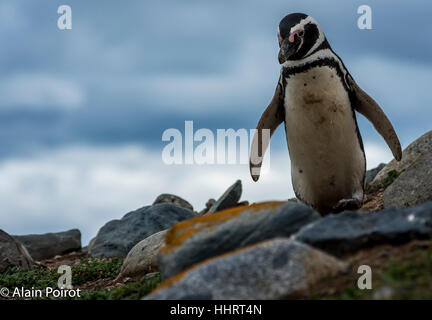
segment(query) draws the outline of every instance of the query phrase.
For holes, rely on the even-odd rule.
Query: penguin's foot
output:
[[[362,204],[360,200],[353,198],[351,199],[343,199],[341,200],[332,208],[331,213],[340,213],[340,212],[352,210],[356,210],[360,208]]]

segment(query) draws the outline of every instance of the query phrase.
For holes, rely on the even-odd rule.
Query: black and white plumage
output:
[[[401,147],[397,136],[390,122],[378,104],[357,85],[340,58],[332,49],[318,23],[310,16],[296,12],[285,17],[279,24],[278,35],[280,50],[278,57],[281,66],[281,73],[274,97],[260,119],[252,144],[250,167],[252,177],[256,182],[259,178],[262,159],[269,142],[262,138],[262,129],[269,129],[271,135],[282,122],[284,123],[291,163],[292,182],[297,197],[323,214],[359,208],[363,201],[366,164],[362,140],[358,127],[355,110],[364,115],[384,138],[397,160],[401,160]]]

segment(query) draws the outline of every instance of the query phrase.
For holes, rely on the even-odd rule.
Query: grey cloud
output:
[[[276,31],[277,22],[287,13],[297,11],[310,13],[320,22],[333,46],[365,89],[380,101],[404,139],[413,138],[428,129],[429,97],[427,86],[432,73],[430,57],[432,42],[425,40],[425,34],[431,33],[430,16],[432,5],[425,0],[415,2],[383,0],[372,4],[374,31],[359,30],[356,25],[358,6],[364,2],[335,0],[328,4],[321,1],[280,0],[269,2],[257,0],[225,1],[135,1],[119,2],[74,0],[71,4],[73,11],[73,31],[59,31],[56,26],[57,8],[64,1],[38,1],[10,0],[2,3],[13,18],[2,20],[4,28],[0,29],[0,40],[7,50],[0,51],[0,82],[8,86],[10,79],[24,74],[31,78],[41,74],[77,85],[85,96],[79,108],[63,110],[60,105],[29,110],[24,101],[17,100],[10,104],[4,94],[0,106],[0,142],[3,147],[0,156],[7,157],[8,153],[32,151],[40,146],[56,147],[77,142],[85,144],[118,144],[135,142],[158,147],[162,131],[170,127],[181,128],[185,120],[194,120],[204,128],[252,128],[271,97],[278,74]],[[366,123],[360,122],[365,135],[380,139]],[[420,85],[410,79],[421,74]],[[387,61],[384,71],[376,62]],[[358,67],[360,59],[370,61]],[[414,60],[417,69],[410,73]]]

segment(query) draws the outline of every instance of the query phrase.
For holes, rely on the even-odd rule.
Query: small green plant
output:
[[[387,173],[387,177],[383,179],[381,183],[375,184],[369,184],[365,187],[365,191],[369,193],[372,193],[382,188],[385,189],[393,183],[400,175],[404,170],[400,171],[400,172],[396,170],[393,170]]]
[[[18,287],[39,289],[43,289],[47,287],[56,287],[58,279],[60,275],[54,270],[48,270],[41,268],[37,268],[30,270],[26,271],[16,267],[8,269],[4,274],[0,274],[0,287],[13,288]]]
[[[144,277],[139,281],[127,284],[107,290],[100,290],[84,291],[81,293],[81,297],[76,299],[83,300],[137,300],[141,298],[149,293],[157,287],[162,280],[159,273],[150,278]]]
[[[393,171],[388,172],[387,177],[382,181],[382,185],[386,188],[392,184],[399,176],[403,171],[399,172],[395,170],[391,170]]]
[[[100,261],[92,259],[81,259],[81,263],[77,266],[72,267],[72,281],[73,285],[80,285],[88,282],[95,281],[99,279],[110,278],[115,278],[119,274],[123,261],[120,259],[112,259],[105,261],[100,262]]]
[[[15,287],[22,287],[28,289],[43,289],[47,287],[57,287],[57,282],[60,276],[55,269],[46,269],[39,267],[27,271],[14,267],[9,269],[4,273],[0,275],[0,287],[14,288]],[[81,264],[77,266],[72,266],[72,284],[75,286],[81,285],[85,283],[107,278],[115,278],[118,274],[122,265],[122,259],[112,259],[104,261],[100,261],[95,259],[81,259]]]

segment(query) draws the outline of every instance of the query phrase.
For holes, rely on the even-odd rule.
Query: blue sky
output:
[[[209,197],[216,197],[238,178],[244,181],[244,199],[252,201],[293,197],[290,179],[288,155],[283,130],[279,129],[272,141],[271,170],[257,183],[252,183],[246,166],[165,166],[161,160],[161,152],[166,143],[161,140],[162,133],[169,128],[184,130],[184,120],[193,120],[196,128],[253,128],[273,94],[279,71],[276,29],[280,20],[290,12],[306,12],[320,23],[334,49],[341,57],[358,83],[379,102],[394,125],[404,147],[417,137],[431,129],[430,90],[432,79],[432,4],[427,0],[401,1],[344,1],[340,0],[264,1],[246,0],[228,1],[90,1],[78,0],[64,1],[42,0],[38,1],[0,0],[0,141],[0,228],[15,234],[48,232],[80,227],[85,243],[107,221],[153,201],[160,192],[171,192],[186,197],[199,211]],[[383,141],[368,122],[359,115],[359,124],[366,147],[368,166],[391,160],[391,155]],[[373,9],[373,30],[358,30],[357,25],[357,8],[365,3]],[[57,30],[57,7],[63,4],[72,6],[73,30]]]

